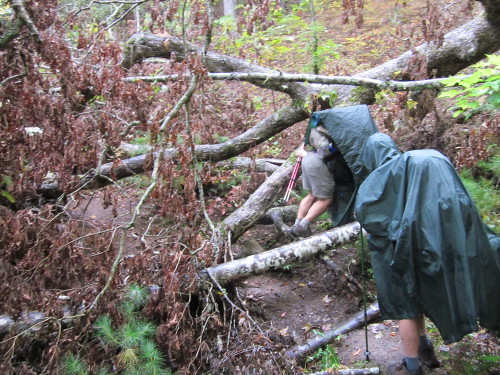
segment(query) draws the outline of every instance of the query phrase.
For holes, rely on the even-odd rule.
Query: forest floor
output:
[[[363,309],[362,291],[357,292],[320,261],[315,259],[299,265],[291,265],[282,271],[275,271],[247,278],[237,285],[241,298],[245,302],[254,320],[261,324],[263,330],[278,330],[290,346],[303,344],[316,335],[341,326]],[[369,361],[366,361],[366,348],[365,329],[360,329],[340,337],[332,343],[335,354],[329,358],[326,354],[299,363],[307,372],[321,371],[320,362],[329,359],[338,361],[341,368],[380,368],[381,374],[386,374],[388,364],[401,361],[403,354],[399,340],[397,322],[377,319],[367,326]],[[429,333],[435,344],[438,356],[442,364],[441,368],[432,371],[426,370],[426,374],[446,375],[467,374],[489,375],[500,374],[500,343],[499,338],[483,331],[469,335],[460,342],[452,345],[444,345],[434,327],[428,323]],[[73,215],[95,226],[124,223],[130,216],[130,211],[134,204],[129,195],[116,205],[117,211],[105,206],[102,191],[89,195],[86,203],[72,208]],[[235,255],[244,248],[240,244],[257,239],[260,245],[266,250],[291,242],[271,225],[258,225],[245,234],[234,247]],[[362,284],[359,251],[357,243],[351,243],[331,251],[328,255],[344,272],[352,276]],[[129,256],[142,249],[139,239],[147,224],[139,224],[131,234],[127,250]],[[367,295],[368,303],[374,302],[376,297],[373,280],[369,279],[367,283]],[[322,231],[320,222],[314,224],[314,232]],[[366,266],[369,270],[369,259]]]

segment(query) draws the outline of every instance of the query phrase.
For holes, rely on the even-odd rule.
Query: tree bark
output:
[[[433,72],[436,77],[444,77],[455,74],[466,67],[484,58],[486,54],[492,53],[500,49],[500,26],[496,23],[489,22],[486,18],[480,17],[446,34],[442,43],[435,42],[423,44],[379,66],[354,76],[354,78],[367,78],[381,80],[391,80],[395,72],[404,71],[411,59],[418,55],[425,56],[427,64],[428,73]],[[189,43],[185,51],[180,39],[173,37],[162,37],[151,34],[135,34],[128,42],[122,65],[127,68],[148,57],[162,57],[170,59],[174,52],[177,60],[182,60],[190,53],[200,53],[201,48]],[[253,84],[270,89],[287,93],[295,99],[306,100],[308,96],[316,95],[322,92],[339,91],[339,102],[355,104],[360,103],[368,104],[373,101],[374,91],[362,96],[353,98],[351,86],[347,88],[336,85],[305,85],[301,83],[293,82],[285,85],[276,81],[254,80]],[[227,56],[209,53],[205,59],[208,71],[212,73],[234,72],[245,73],[261,73],[277,76],[280,72],[249,63],[243,60]],[[489,18],[498,17],[499,7],[489,0],[483,0]]]
[[[195,146],[195,154],[198,161],[215,162],[226,160],[239,155],[293,125],[308,118],[306,111],[293,105],[284,108],[271,115],[243,133],[223,143],[212,145],[199,145]],[[148,154],[145,154],[109,163],[103,164],[98,171],[92,171],[82,178],[76,188],[94,189],[109,185],[112,181],[121,179],[145,172],[152,167],[152,163],[147,163],[148,158]],[[41,186],[38,191],[42,195],[51,197],[60,193],[57,183],[46,183]],[[178,149],[166,149],[164,157],[167,158],[177,157]]]
[[[278,248],[244,258],[220,264],[216,266],[207,268],[200,272],[202,279],[209,279],[208,274],[223,286],[249,276],[263,273],[273,269],[282,269],[286,264],[296,263],[312,257],[318,254],[326,251],[338,245],[352,240],[359,235],[360,226],[358,222],[354,222],[313,236],[300,241],[288,244]]]
[[[231,214],[219,224],[219,230],[226,232],[231,232],[231,240],[235,241],[248,229],[256,223],[258,219],[264,215],[277,199],[280,193],[284,192],[294,166],[294,161],[290,158],[281,166],[247,199],[243,205]]]
[[[331,370],[324,371],[320,372],[312,373],[309,375],[363,375],[380,374],[380,369],[378,368],[365,368],[363,369],[344,369],[334,370],[334,372]]]
[[[274,220],[275,215],[279,215],[281,220],[290,222],[294,221],[297,215],[298,207],[297,205],[292,205],[288,206],[274,207],[269,209],[267,213],[258,220],[258,224],[265,224],[263,225],[275,224],[275,218]],[[277,211],[279,213],[274,213]]]
[[[182,40],[173,36],[162,36],[154,34],[140,33],[132,36],[127,43],[122,62],[122,66],[127,69],[145,59],[154,57],[170,59],[175,55],[175,61],[182,61],[190,54],[202,55],[202,48],[192,43],[186,43],[186,49]],[[251,73],[279,74],[279,71],[263,67],[234,57],[208,52],[204,57],[204,62],[209,72],[221,72],[232,73],[230,72]],[[291,83],[287,84],[275,83],[269,83],[264,80],[257,80],[253,83],[261,87],[289,94],[293,98],[305,98],[310,89],[302,83]]]
[[[307,343],[303,345],[295,347],[287,351],[287,355],[292,358],[297,359],[302,358],[311,353],[333,341],[337,337],[364,326],[365,320],[365,314],[363,310],[346,323],[340,328],[323,333],[323,334],[312,339]],[[380,317],[380,311],[377,302],[367,308],[366,315],[366,321],[368,322]]]
[[[379,66],[354,76],[354,78],[385,80],[390,79],[395,72],[404,70],[411,58],[418,54],[426,57],[429,72],[435,71],[437,76],[445,76],[454,74],[471,64],[484,58],[485,54],[497,51],[500,47],[500,27],[493,25],[484,18],[478,18],[446,34],[442,44],[426,43],[404,54]],[[296,123],[307,119],[309,114],[301,108],[292,105],[282,109],[239,136],[218,145],[204,145],[196,147],[197,159],[201,161],[220,161],[236,156]],[[188,42],[186,51],[181,40],[174,37],[168,37],[151,34],[135,34],[128,42],[122,63],[124,67],[128,68],[148,57],[158,57],[171,58],[174,53],[176,60],[182,60],[190,53],[201,53],[202,48]],[[338,91],[339,95],[338,103],[360,104],[373,102],[375,90],[367,90],[362,96],[352,97],[352,88],[339,85],[324,85],[296,83],[268,82],[264,79],[253,82],[255,85],[288,93],[294,100],[304,101],[320,92]],[[109,184],[111,174],[116,180],[146,171],[144,155],[103,165],[99,173],[101,177],[91,174],[79,184],[78,189],[83,185],[90,188],[96,188]],[[253,64],[237,58],[212,53],[208,53],[205,61],[210,72],[262,73],[275,76],[280,74],[280,72]],[[43,186],[40,191],[54,192],[54,184]],[[176,150],[166,150],[167,156],[175,156]],[[497,7],[491,5],[489,10],[497,11]]]

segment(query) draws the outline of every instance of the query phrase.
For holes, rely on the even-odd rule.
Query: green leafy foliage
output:
[[[329,344],[323,348],[319,348],[317,352],[310,356],[308,356],[307,361],[310,362],[316,361],[320,366],[322,370],[332,369],[336,369],[340,367],[340,360],[337,354],[333,345]]]
[[[215,26],[220,32],[214,44],[225,53],[236,55],[245,50],[245,58],[255,56],[260,64],[272,61],[286,61],[292,52],[295,56],[303,56],[303,62],[295,61],[299,63],[295,68],[299,71],[310,73],[314,67],[322,68],[328,59],[335,59],[339,57],[337,51],[339,47],[333,40],[325,38],[326,28],[318,23],[308,23],[301,14],[309,12],[310,0],[306,0],[291,6],[291,11],[285,11],[275,3],[270,10],[264,23],[266,27],[238,32],[236,20],[229,16],[224,16],[215,21]]]
[[[494,175],[493,179],[482,176],[474,178],[472,171],[468,169],[461,171],[461,177],[465,186],[475,203],[477,208],[486,224],[490,226],[495,232],[500,233],[500,193],[498,189],[498,183],[495,185],[495,180],[500,182],[500,156],[496,156],[489,161],[480,163],[479,166],[488,171],[493,171]]]
[[[12,184],[12,178],[9,176],[4,175],[0,175],[0,195],[8,200],[11,204],[15,203],[15,198],[8,190],[4,190],[4,189],[8,189]]]
[[[442,92],[438,98],[453,98],[456,103],[454,109],[454,118],[464,113],[469,118],[472,110],[498,110],[500,107],[500,55],[487,55],[487,59],[471,66],[475,71],[471,75],[450,77],[443,82],[446,87],[457,87]]]
[[[112,319],[107,315],[99,317],[94,326],[98,337],[103,347],[113,352],[117,351],[115,363],[122,369],[121,373],[129,375],[143,375],[147,374],[156,375],[168,375],[172,373],[165,366],[162,354],[158,349],[154,341],[154,336],[156,332],[156,326],[150,322],[146,321],[141,317],[140,312],[147,300],[148,296],[146,289],[134,284],[127,289],[124,295],[120,310],[125,320],[120,326],[114,327]],[[85,375],[89,374],[86,363],[70,353],[64,357],[61,367],[65,375]]]

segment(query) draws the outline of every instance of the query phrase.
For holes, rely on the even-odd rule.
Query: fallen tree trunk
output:
[[[252,275],[261,274],[269,270],[274,270],[283,268],[286,264],[296,263],[311,258],[317,254],[328,250],[338,245],[352,240],[359,235],[360,227],[359,223],[354,222],[293,243],[271,250],[258,254],[210,267],[200,271],[201,278],[210,281],[208,274],[221,285],[226,285],[241,279]]]
[[[432,72],[437,77],[446,77],[457,73],[466,67],[484,58],[486,54],[495,53],[500,47],[500,27],[495,20],[499,18],[498,7],[489,0],[481,0],[487,11],[487,18],[479,17],[451,31],[438,41],[422,44],[381,65],[352,77],[358,79],[392,80],[396,72],[405,72],[409,62],[417,56],[424,56],[428,74]],[[126,69],[148,57],[163,57],[169,59],[173,56],[178,60],[184,60],[189,53],[201,53],[201,47],[188,43],[186,49],[180,39],[173,37],[142,33],[134,35],[128,40],[122,64]],[[277,81],[261,79],[257,79],[250,81],[257,86],[287,93],[295,100],[305,100],[308,96],[313,97],[323,92],[330,92],[337,91],[339,95],[339,102],[353,104],[363,103],[368,104],[373,101],[376,90],[368,90],[362,97],[352,91],[354,87],[330,84],[304,84],[296,82],[291,82],[284,84]],[[209,73],[260,73],[279,76],[280,72],[229,56],[210,53],[204,58]]]
[[[247,199],[243,205],[231,214],[217,226],[220,231],[231,233],[231,241],[235,241],[261,218],[277,200],[278,195],[284,191],[288,182],[294,166],[294,161],[291,157],[281,166]]]
[[[271,115],[243,133],[223,143],[212,145],[199,145],[195,146],[195,151],[196,159],[201,162],[219,162],[239,155],[293,125],[308,118],[308,114],[304,109],[291,105],[280,110]],[[90,172],[83,178],[79,182],[75,189],[85,188],[86,189],[94,189],[109,185],[112,181],[121,179],[143,173],[148,169],[152,168],[152,163],[147,161],[151,158],[150,153],[133,157],[104,164],[100,167],[99,171],[95,170]],[[53,196],[58,190],[57,182],[54,183],[44,184],[38,190],[42,195],[49,196]],[[178,149],[166,149],[164,155],[165,159],[170,158],[175,158],[178,153]]]
[[[478,18],[446,34],[441,43],[425,43],[379,66],[358,74],[353,78],[368,78],[382,80],[391,79],[395,72],[400,72],[405,70],[410,60],[417,55],[425,56],[428,72],[435,71],[438,78],[455,74],[469,65],[481,60],[486,54],[496,52],[500,47],[500,27],[483,18]],[[292,105],[282,109],[259,123],[248,131],[233,139],[217,145],[202,145],[196,147],[196,156],[199,161],[216,161],[225,160],[238,155],[298,122],[307,119],[309,114],[299,106]],[[127,68],[147,57],[160,57],[171,58],[174,54],[178,60],[182,60],[190,53],[201,53],[200,47],[187,43],[187,51],[179,38],[148,34],[136,34],[130,38],[123,60],[123,65]],[[367,104],[372,103],[376,90],[366,90],[361,96],[358,92],[353,96],[353,86],[308,84],[294,82],[286,84],[263,80],[252,82],[259,86],[288,93],[296,102],[305,102],[321,92],[339,92],[339,99],[336,105],[340,103],[356,104],[363,103]],[[145,172],[147,156],[142,155],[137,157],[103,165],[98,175],[90,173],[77,187],[96,188],[110,184],[112,179],[118,179]],[[209,53],[204,60],[209,72],[248,72],[279,75],[278,71],[259,66],[233,57]],[[40,193],[51,196],[57,188],[57,184],[48,184],[41,187]],[[176,150],[166,150],[166,157],[175,155]],[[489,7],[491,12],[497,11],[496,7]]]
[[[297,346],[287,351],[287,355],[292,358],[297,359],[302,358],[311,353],[333,341],[336,337],[340,336],[359,328],[363,327],[365,323],[365,313],[364,309],[341,327],[337,329],[325,332],[321,336],[317,336],[305,344],[300,346]],[[366,315],[366,321],[372,321],[380,316],[380,311],[377,303],[374,303],[367,308]]]
[[[313,373],[309,375],[361,375],[380,374],[380,369],[378,368],[365,368],[363,369],[348,369],[330,370],[319,372]]]

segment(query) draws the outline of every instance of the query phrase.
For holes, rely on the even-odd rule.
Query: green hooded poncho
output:
[[[500,329],[500,238],[484,225],[476,208],[452,165],[445,156],[434,150],[416,150],[400,154],[391,138],[383,133],[376,133],[368,138],[361,157],[367,176],[358,189],[355,206],[356,218],[369,234],[368,239],[381,313],[384,319],[416,318],[421,314],[427,315],[437,327],[445,343],[457,342],[465,335],[478,329],[478,321],[482,327],[494,330]]]
[[[333,145],[336,151],[334,155],[336,159],[334,177],[336,185],[332,205],[328,208],[334,227],[354,221],[353,212],[356,189],[363,180],[365,175],[361,159],[361,153],[369,136],[378,131],[366,105],[353,106],[337,108],[315,112],[311,116],[305,142],[308,143],[310,129],[321,125],[327,129],[333,141]]]

